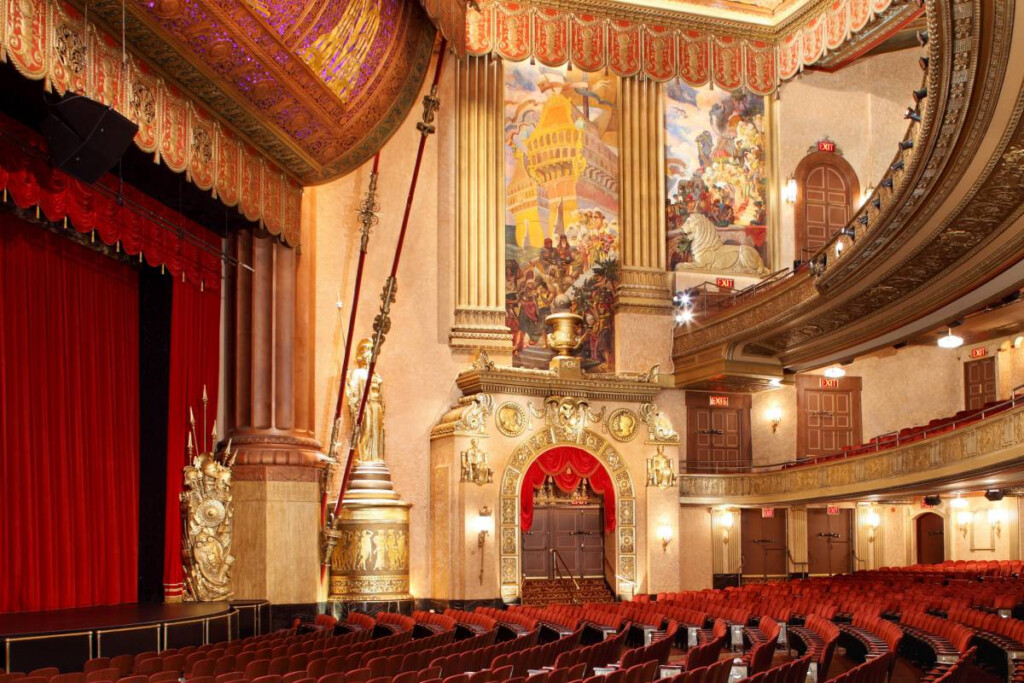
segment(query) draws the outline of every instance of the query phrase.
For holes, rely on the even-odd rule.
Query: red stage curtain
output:
[[[202,290],[192,284],[176,279],[172,296],[172,310],[169,381],[166,516],[165,523],[164,600],[175,601],[181,598],[183,587],[183,574],[181,552],[182,523],[178,496],[182,490],[182,470],[188,460],[187,443],[189,408],[193,411],[196,421],[197,449],[204,445],[202,397],[205,385],[208,398],[208,430],[212,430],[217,411],[219,354],[220,293],[209,289]],[[205,443],[209,445],[210,437],[207,433]]]
[[[0,213],[0,517],[0,612],[29,611],[133,602],[137,599],[139,394],[139,351],[138,274],[131,268],[9,214]]]
[[[552,476],[555,483],[563,492],[570,493],[577,488],[583,478],[587,478],[593,491],[604,496],[605,530],[610,532],[615,530],[615,491],[610,477],[599,461],[586,451],[575,447],[564,446],[553,448],[541,454],[531,465],[524,476],[521,491],[521,526],[523,531],[529,531],[532,526],[534,509],[533,504],[534,490],[542,486],[547,476]]]

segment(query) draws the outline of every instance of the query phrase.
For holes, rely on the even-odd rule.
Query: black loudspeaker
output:
[[[938,506],[941,502],[941,496],[937,495],[924,496],[924,501],[925,505],[932,507]]]
[[[985,498],[990,501],[995,502],[1002,500],[1004,496],[1004,491],[997,489],[990,489],[985,492]]]
[[[42,130],[47,140],[52,158],[56,167],[83,181],[91,184],[100,178],[118,162],[138,131],[138,126],[111,108],[81,95],[67,94],[55,105],[51,106],[49,115],[42,124]]]

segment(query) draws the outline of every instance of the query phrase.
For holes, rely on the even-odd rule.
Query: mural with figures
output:
[[[669,268],[676,271],[695,270],[753,275],[767,275],[769,260],[767,238],[767,181],[765,99],[742,90],[732,92],[691,87],[676,80],[665,84],[667,253]]]
[[[584,318],[584,337],[579,352],[585,369],[593,371],[614,371],[613,310],[616,284],[619,278],[619,236],[618,156],[615,77],[520,63],[505,64],[506,320],[513,334],[515,366],[546,368],[554,352],[546,346],[545,316],[566,308]]]

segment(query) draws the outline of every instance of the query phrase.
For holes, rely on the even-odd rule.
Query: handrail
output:
[[[579,598],[580,585],[573,574],[559,551],[555,548],[550,548],[549,551],[555,558],[554,568],[559,578],[559,580],[565,582],[567,579],[563,576],[558,564],[560,562],[568,574],[575,592],[570,597],[574,605],[578,604]]]
[[[614,569],[608,559],[606,555],[602,554],[602,557],[604,569],[604,576],[606,583],[611,589],[614,595],[616,592],[616,588],[617,588],[615,580],[616,574]]]
[[[790,548],[787,546],[786,550],[788,559],[790,563],[795,566],[803,566],[804,568],[802,573],[805,580],[808,576],[809,570],[809,561],[796,561],[794,557],[791,552]]]
[[[789,267],[774,272],[754,283],[742,289],[736,289],[708,281],[703,282],[686,290],[699,297],[701,303],[700,312],[706,315],[709,310],[733,305],[738,301],[762,290],[791,274]],[[715,286],[723,296],[710,302],[708,286]]]

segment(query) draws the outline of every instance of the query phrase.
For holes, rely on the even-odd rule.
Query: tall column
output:
[[[313,434],[313,416],[309,408],[312,377],[308,361],[313,342],[307,268],[299,279],[299,253],[271,236],[244,231],[229,237],[229,248],[241,265],[230,270],[226,283],[228,312],[227,319],[226,408],[228,435],[237,454],[234,470],[235,567],[234,571],[235,593],[238,598],[266,598],[277,604],[305,604],[317,602],[319,586],[319,502],[320,446]]]
[[[486,57],[469,57],[458,62],[456,78],[457,176],[456,192],[455,287],[455,315],[449,339],[452,348],[470,351],[480,347],[488,350],[498,360],[511,362],[511,334],[505,323],[505,282],[504,278],[505,224],[503,73],[501,60]]]
[[[619,120],[620,231],[621,277],[615,321],[616,368],[620,371],[644,371],[657,362],[661,364],[663,373],[671,367],[671,332],[673,325],[669,274],[666,270],[666,252],[664,134],[664,104],[662,83],[631,77],[619,80],[618,100]]]

